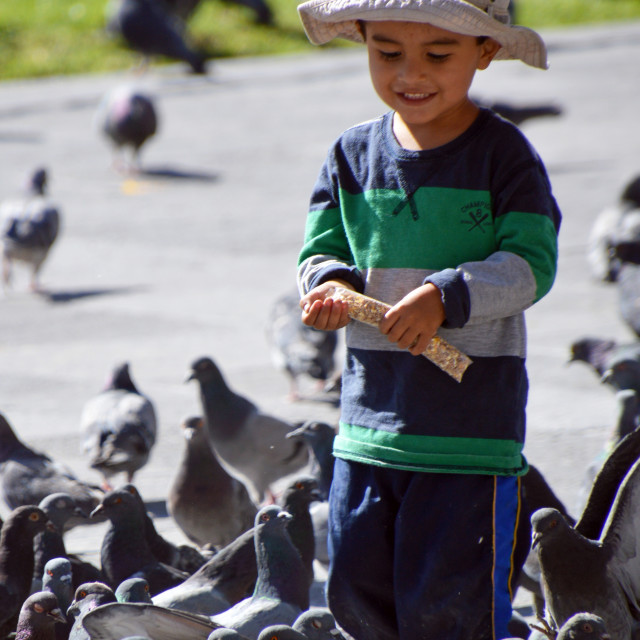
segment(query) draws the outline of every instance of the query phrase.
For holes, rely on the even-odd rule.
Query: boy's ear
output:
[[[498,42],[491,38],[487,37],[480,45],[480,56],[477,67],[479,71],[487,68],[499,50],[501,46]]]

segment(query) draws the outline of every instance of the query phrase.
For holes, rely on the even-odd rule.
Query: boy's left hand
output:
[[[380,331],[387,336],[390,341],[396,343],[400,349],[408,349],[412,355],[421,355],[432,338],[445,319],[445,313],[440,290],[433,284],[429,283],[419,287],[408,294],[387,312],[379,325]]]

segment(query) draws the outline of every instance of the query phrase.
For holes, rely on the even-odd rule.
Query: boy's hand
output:
[[[423,353],[429,342],[445,319],[445,313],[440,290],[434,285],[430,283],[421,286],[409,293],[386,313],[379,326],[381,332],[386,335],[391,342],[395,342],[402,349],[408,349],[412,355],[419,355]]]
[[[325,282],[308,292],[300,301],[300,306],[302,310],[302,322],[306,325],[322,330],[337,330],[347,325],[350,320],[348,313],[348,303],[327,297],[331,290],[336,287],[342,287],[353,290],[351,285],[341,280],[333,280]]]

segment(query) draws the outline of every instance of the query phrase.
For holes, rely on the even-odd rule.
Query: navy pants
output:
[[[388,469],[336,459],[330,496],[329,535],[330,568],[327,589],[328,604],[341,627],[357,640],[495,640],[509,636],[507,625],[511,617],[512,558],[519,506],[520,487],[519,478],[492,476],[425,473]]]

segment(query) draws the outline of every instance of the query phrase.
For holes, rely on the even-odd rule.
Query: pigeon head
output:
[[[71,584],[72,578],[72,571],[71,562],[66,558],[59,557],[50,559],[45,565],[43,577],[43,586],[46,586],[47,582],[55,580]]]
[[[322,495],[320,491],[317,479],[311,476],[302,475],[295,478],[285,490],[282,501],[287,508],[291,505],[306,507],[312,502],[322,500]]]
[[[557,640],[610,640],[610,636],[607,631],[604,621],[601,617],[590,613],[577,613],[566,621],[558,633]]]
[[[28,182],[28,191],[33,194],[44,195],[46,190],[48,178],[47,172],[45,168],[37,168],[30,176]]]
[[[128,362],[123,362],[114,367],[105,386],[105,390],[110,390],[115,389],[131,391],[138,394],[138,390],[132,380],[130,375],[129,364]]]
[[[139,519],[142,523],[142,514],[139,505],[138,497],[132,493],[128,488],[119,488],[111,491],[106,494],[98,506],[91,512],[90,517],[94,518],[100,515],[104,516],[113,522],[124,520],[128,520]]]
[[[69,494],[60,492],[56,492],[42,499],[38,506],[44,511],[49,519],[55,526],[59,532],[63,533],[66,522],[71,518],[75,516],[84,519],[88,518],[87,514],[78,506],[74,498]]]
[[[287,625],[280,624],[276,625],[272,625],[263,629],[258,636],[258,640],[307,640],[307,636]]]
[[[24,601],[19,615],[19,619],[16,631],[16,639],[25,639],[33,637],[30,632],[37,630],[52,629],[56,622],[62,623],[66,623],[66,619],[59,607],[57,597],[52,593],[48,591],[40,591],[32,594]]]
[[[602,382],[609,385],[618,390],[627,389],[636,389],[640,388],[640,362],[632,359],[622,358],[622,359],[612,362],[609,367],[604,373],[602,377]]]
[[[50,529],[54,528],[44,511],[35,505],[24,505],[18,507],[11,512],[3,526],[1,536],[4,537],[20,535],[19,537],[32,540],[36,535],[48,528]]]
[[[118,602],[151,603],[150,587],[148,581],[144,578],[130,578],[121,582],[116,589],[115,595]]]
[[[15,447],[20,445],[20,442],[8,421],[1,413],[0,416],[0,462],[6,461],[11,454]]]
[[[181,425],[182,433],[186,440],[192,440],[201,436],[206,437],[204,419],[200,416],[190,416],[182,420]]]
[[[570,352],[569,363],[577,361],[587,362],[600,361],[605,353],[611,350],[615,345],[614,341],[597,338],[584,337],[573,342],[570,347]]]
[[[271,528],[280,527],[284,527],[288,521],[292,518],[291,514],[284,510],[279,505],[267,505],[258,511],[255,518],[254,526],[259,527],[263,527],[267,526]]]
[[[67,616],[75,616],[104,604],[116,601],[114,591],[105,584],[101,582],[84,583],[78,586],[75,592],[73,600],[67,611]]]
[[[621,200],[626,203],[636,208],[640,208],[640,176],[637,176],[628,183],[623,191],[621,195]]]
[[[534,512],[531,517],[532,533],[532,549],[559,534],[558,533],[567,529],[569,525],[563,516],[557,509],[551,508],[542,508]]]
[[[219,369],[210,357],[201,357],[192,362],[186,381],[195,380],[199,381],[200,383],[217,382],[222,381],[223,377]]]

